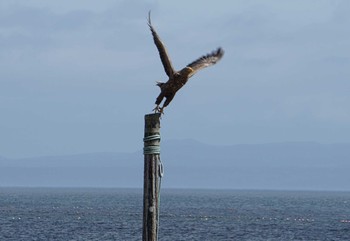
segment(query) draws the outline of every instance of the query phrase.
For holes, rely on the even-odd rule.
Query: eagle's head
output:
[[[156,80],[156,85],[160,87],[161,89],[162,87],[165,83],[157,81]]]

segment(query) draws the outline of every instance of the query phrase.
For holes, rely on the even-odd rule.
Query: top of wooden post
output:
[[[159,113],[152,113],[154,114],[149,114],[145,115],[145,120],[144,141],[144,154],[147,155],[156,154],[160,154],[160,120],[161,114]]]
[[[153,114],[149,114],[145,115],[145,137],[150,136],[148,135],[160,134],[160,120],[161,114],[159,113],[151,113]]]
[[[146,114],[145,116],[145,120],[150,120],[154,119],[159,121],[161,116],[161,113],[152,113],[150,114]]]

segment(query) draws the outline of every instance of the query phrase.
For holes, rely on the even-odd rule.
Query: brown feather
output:
[[[189,64],[185,67],[190,67],[192,70],[188,77],[190,78],[192,76],[198,71],[202,69],[210,66],[215,64],[223,57],[224,53],[224,52],[222,48],[218,48],[218,49],[209,54],[203,56]]]
[[[151,13],[149,10],[148,22],[148,26],[149,26],[153,36],[154,42],[157,48],[165,71],[168,76],[171,77],[174,73],[175,72],[173,68],[170,60],[168,56],[167,51],[165,47],[160,39],[158,35],[154,29],[151,23]]]

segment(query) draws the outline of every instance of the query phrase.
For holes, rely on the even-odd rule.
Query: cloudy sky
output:
[[[0,1],[0,156],[21,157],[112,151],[135,151],[142,148],[144,115],[151,112],[159,91],[154,82],[167,80],[146,23],[148,10],[152,10],[152,22],[167,47],[175,68],[180,69],[188,63],[220,46],[224,48],[225,55],[221,62],[196,74],[178,94],[165,112],[162,121],[162,139],[183,139],[188,138],[211,144],[263,143],[291,141],[315,141],[323,143],[350,142],[350,14],[350,1],[344,0],[238,0],[208,1],[106,0],[102,1],[82,0],[68,1],[24,0]]]

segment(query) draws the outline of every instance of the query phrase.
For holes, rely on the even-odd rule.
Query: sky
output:
[[[208,1],[106,0],[102,1],[82,0],[70,1],[22,0],[0,1],[0,155],[10,158],[100,152],[133,152],[141,149],[144,127],[144,115],[152,112],[159,91],[154,82],[167,80],[147,24],[148,11],[152,9],[152,23],[167,48],[174,67],[180,69],[197,58],[221,46],[226,51],[223,59],[216,65],[198,72],[177,94],[173,101],[166,109],[161,121],[161,134],[163,139],[194,139],[204,143],[220,145],[249,144],[294,141],[313,141],[323,143],[350,143],[350,137],[350,44],[350,1],[344,0],[238,0]]]

